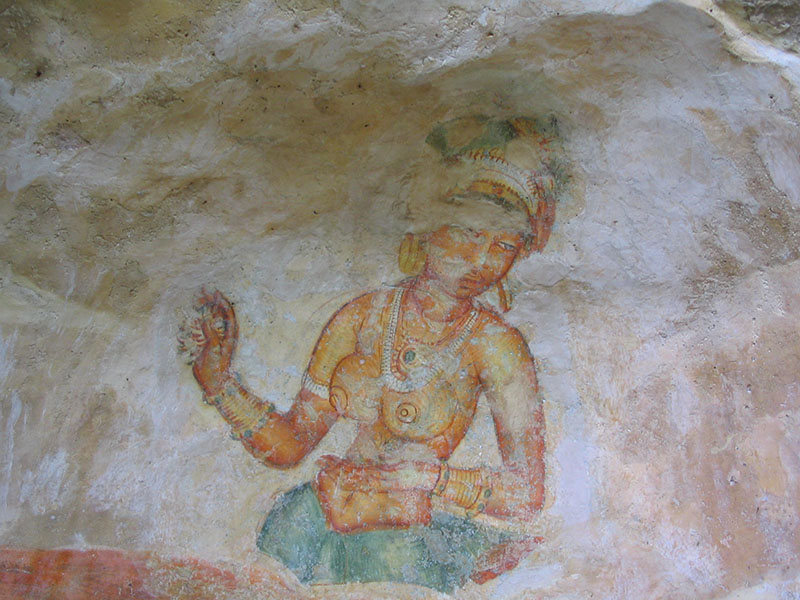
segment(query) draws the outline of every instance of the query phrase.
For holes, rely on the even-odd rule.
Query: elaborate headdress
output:
[[[567,178],[561,157],[556,119],[536,119],[525,117],[516,117],[508,119],[494,119],[484,116],[455,119],[436,126],[425,141],[440,152],[446,161],[467,166],[467,177],[460,185],[463,191],[477,192],[501,204],[515,206],[527,214],[531,229],[528,250],[541,251],[547,243],[554,220],[556,199]],[[516,146],[514,156],[509,156],[512,145]]]
[[[469,193],[477,194],[505,207],[514,207],[526,214],[531,233],[526,236],[526,252],[541,251],[548,241],[554,221],[556,200],[568,178],[562,156],[557,124],[554,118],[540,119],[521,117],[496,119],[485,116],[476,116],[456,119],[437,125],[427,137],[426,142],[441,153],[446,162],[453,167],[459,166],[460,181],[450,194]],[[403,273],[414,275],[422,271],[426,258],[426,249],[420,236],[408,233],[399,247],[398,265]],[[498,300],[503,310],[509,310],[511,299],[502,280],[497,283]]]

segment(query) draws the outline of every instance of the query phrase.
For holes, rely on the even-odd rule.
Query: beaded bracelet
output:
[[[450,471],[449,466],[446,462],[442,462],[439,467],[439,472],[436,483],[432,491],[433,494],[441,496],[443,495],[448,483],[450,475]]]
[[[265,403],[264,408],[265,414],[253,425],[248,426],[242,430],[241,426],[239,427],[232,426],[230,435],[232,439],[238,440],[251,438],[254,432],[258,431],[266,425],[272,413],[276,410],[275,406],[270,403]]]
[[[223,381],[225,386],[215,394],[211,395],[204,394],[205,402],[216,407],[231,426],[231,438],[236,439],[249,438],[257,431],[265,426],[270,416],[276,409],[272,403],[266,402],[255,404],[242,386],[238,375],[228,375]]]

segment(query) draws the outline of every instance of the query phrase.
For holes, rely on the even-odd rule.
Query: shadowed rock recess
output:
[[[357,598],[790,600],[800,595],[800,8],[791,0],[645,0],[444,1],[281,0],[0,2],[0,598]],[[350,299],[403,282],[397,251],[405,236],[481,215],[478,205],[448,197],[452,167],[428,136],[440,125],[476,115],[502,124],[524,115],[548,126],[537,151],[558,148],[556,221],[544,250],[518,256],[501,289],[487,291],[475,299],[513,329],[533,357],[540,392],[513,388],[518,397],[541,399],[544,423],[530,430],[544,436],[544,502],[522,520],[465,511],[462,521],[534,540],[502,555],[500,569],[449,587],[422,584],[402,558],[374,558],[376,574],[393,559],[402,575],[330,584],[318,570],[311,586],[255,544],[266,515],[288,491],[317,477],[320,457],[363,447],[353,422],[340,418],[307,457],[291,468],[268,467],[251,456],[201,390],[176,340],[192,322],[202,290],[221,292],[235,307],[239,339],[232,365],[246,388],[282,413],[290,408],[324,325]],[[531,412],[509,400],[500,410],[485,382],[470,427],[447,462],[453,473],[483,473],[481,493],[490,487],[489,473],[515,468],[506,451],[520,449],[497,424],[535,422]],[[445,536],[427,544],[442,563],[461,561],[462,538]],[[492,341],[497,365],[515,365],[502,344]],[[306,419],[314,423],[334,413],[324,402]],[[426,359],[418,347],[402,360]]]

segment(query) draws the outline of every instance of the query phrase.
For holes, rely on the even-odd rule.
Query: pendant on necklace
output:
[[[384,330],[381,351],[381,380],[388,389],[397,392],[406,393],[423,388],[459,361],[458,354],[462,345],[471,334],[472,330],[478,319],[479,313],[477,309],[473,309],[464,321],[459,322],[449,334],[432,345],[423,343],[411,337],[406,337],[407,345],[396,354],[395,348],[398,326],[401,320],[402,288],[398,288],[395,292],[392,301],[389,320]],[[446,339],[451,340],[443,348]],[[414,345],[407,344],[413,340]]]
[[[440,360],[437,358],[438,350],[434,347],[418,343],[413,343],[402,346],[396,356],[396,362],[394,363],[398,373],[404,377],[409,377],[416,379],[423,377],[427,377],[427,371],[438,368]]]

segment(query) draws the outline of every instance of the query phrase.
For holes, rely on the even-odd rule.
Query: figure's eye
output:
[[[517,247],[513,244],[508,242],[502,241],[498,241],[497,243],[503,250],[510,251],[515,251]]]

